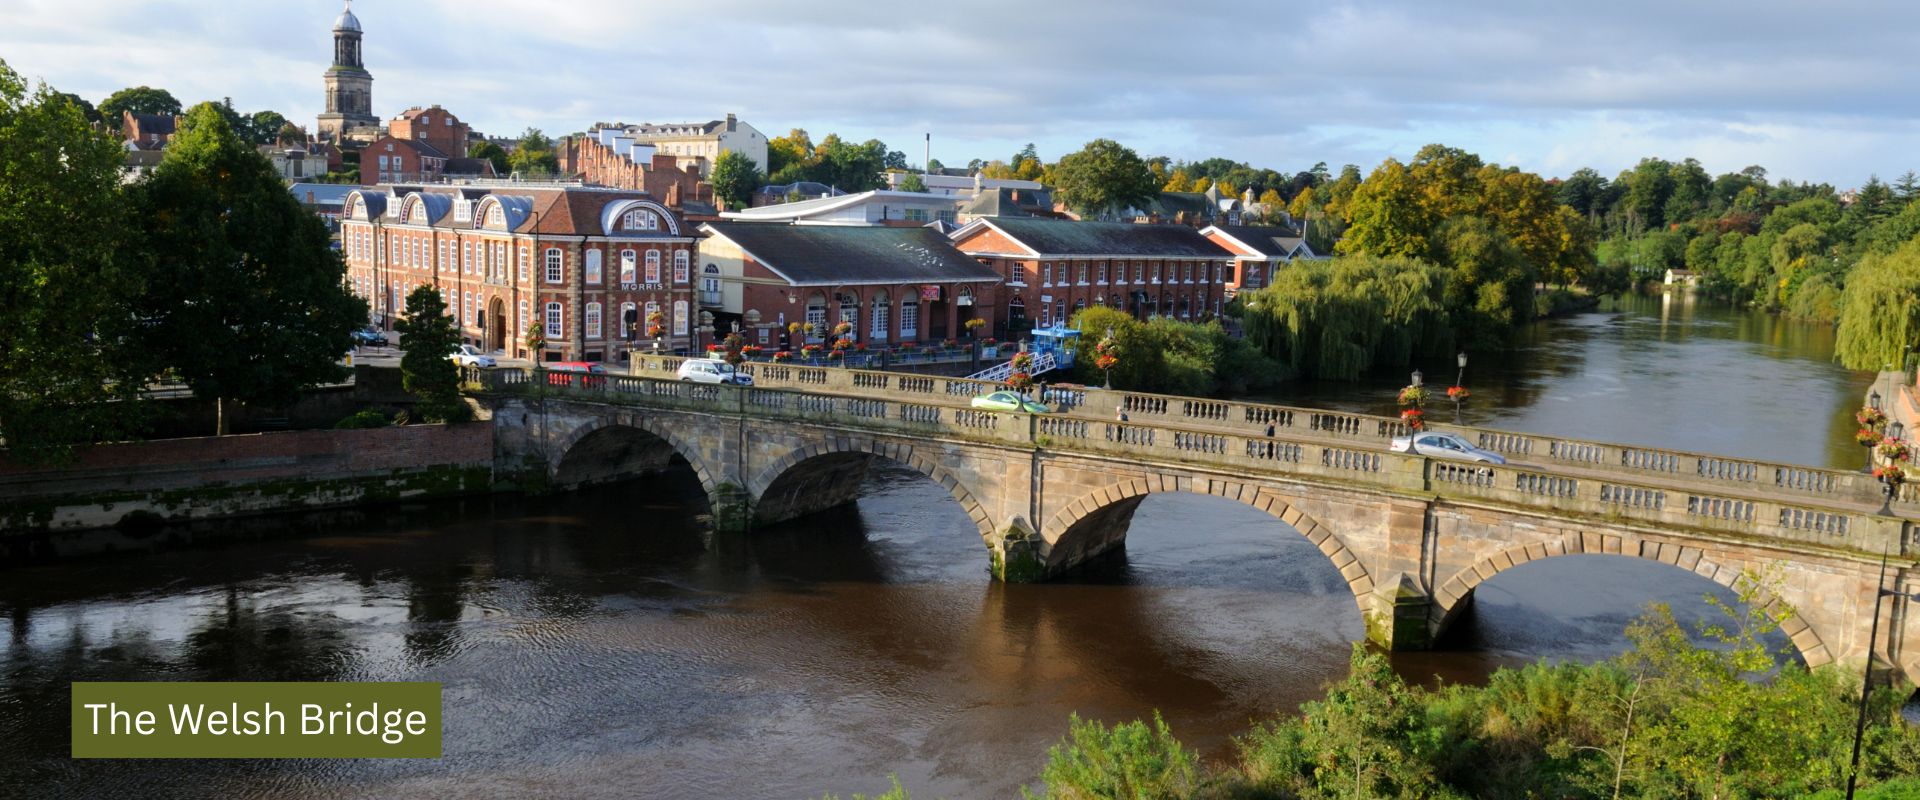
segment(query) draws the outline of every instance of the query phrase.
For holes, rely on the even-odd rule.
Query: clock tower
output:
[[[372,114],[371,101],[372,76],[364,67],[362,56],[362,28],[358,19],[351,11],[351,0],[346,0],[346,5],[333,27],[333,62],[324,75],[325,97],[325,113],[319,115],[317,129],[319,137],[339,144],[344,135],[356,128],[377,128],[380,120]]]

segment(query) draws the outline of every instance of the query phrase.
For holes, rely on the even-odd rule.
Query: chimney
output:
[[[735,132],[737,125],[737,121],[735,113],[728,113],[726,117],[726,128],[727,132]]]

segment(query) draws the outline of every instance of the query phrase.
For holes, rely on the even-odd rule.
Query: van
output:
[[[680,380],[684,382],[746,386],[754,385],[751,376],[737,370],[729,363],[721,359],[702,358],[704,359],[690,359],[682,363],[677,373]]]

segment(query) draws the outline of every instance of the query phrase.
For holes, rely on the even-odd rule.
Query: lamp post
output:
[[[1914,601],[1920,601],[1920,594],[1910,594],[1888,589],[1884,586],[1887,556],[1887,550],[1883,548],[1883,556],[1875,589],[1874,606],[1857,715],[1856,726],[1846,792],[1846,797],[1850,800],[1855,796],[1857,777],[1868,711],[1874,653],[1877,646],[1878,625],[1882,600],[1889,597],[1899,597]]]
[[[1461,403],[1465,396],[1464,385],[1464,371],[1468,362],[1468,355],[1462,350],[1456,357],[1456,362],[1458,369],[1455,383],[1448,393],[1455,406],[1455,425],[1461,424]]]

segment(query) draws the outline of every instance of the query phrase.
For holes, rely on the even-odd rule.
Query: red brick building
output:
[[[1226,295],[1229,299],[1243,289],[1259,289],[1270,285],[1273,274],[1294,260],[1319,258],[1296,230],[1278,226],[1249,226],[1213,225],[1201,230],[1202,235],[1233,254],[1233,260],[1226,284]]]
[[[466,157],[470,128],[450,112],[436,105],[426,108],[415,107],[395,117],[389,124],[387,133],[376,138],[361,151],[360,172],[362,185],[370,186],[395,183],[428,182],[454,178],[494,178],[496,173],[490,160]]]
[[[978,218],[950,235],[956,248],[995,270],[1005,280],[1006,312],[1002,321],[1011,335],[1032,328],[1067,323],[1076,310],[1101,305],[1122,309],[1142,320],[1155,315],[1187,320],[1208,318],[1221,312],[1231,254],[1187,226],[1071,221],[1018,217]]]
[[[562,140],[557,154],[560,174],[577,177],[589,185],[644,192],[663,201],[669,207],[696,216],[712,217],[715,212],[711,185],[702,182],[697,171],[678,167],[675,156],[658,153],[652,146],[636,145],[630,140],[614,140],[612,145],[592,136],[572,136]]]
[[[789,323],[803,323],[808,341],[819,342],[841,321],[852,324],[854,341],[876,345],[928,342],[960,337],[967,319],[994,321],[998,318],[1001,276],[955,249],[944,236],[930,228],[787,225],[719,221],[699,228],[708,238],[701,243],[701,298],[723,333],[737,323],[751,343],[778,348]]]
[[[697,240],[680,217],[646,194],[567,186],[518,184],[504,187],[418,186],[353,191],[346,199],[340,238],[354,291],[369,301],[376,325],[389,331],[409,292],[422,285],[439,288],[466,341],[490,352],[525,358],[528,331],[539,330],[545,337],[544,360],[623,360],[625,351],[655,346],[645,335],[649,313],[661,313],[661,347],[677,350],[689,349],[696,320],[692,274]]]

